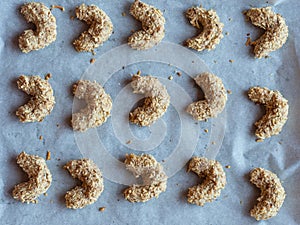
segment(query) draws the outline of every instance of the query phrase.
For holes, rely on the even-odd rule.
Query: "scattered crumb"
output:
[[[256,139],[256,142],[263,142],[265,140],[261,139]]]
[[[96,59],[95,58],[91,58],[90,61],[91,64],[95,63]]]
[[[49,80],[52,76],[52,75],[53,74],[50,73],[46,74],[45,79],[45,80]]]
[[[247,46],[251,45],[251,39],[252,38],[248,37],[245,44]]]
[[[281,141],[278,142],[281,146],[282,142]]]
[[[225,32],[225,35],[229,35],[229,32]]]
[[[122,66],[123,71],[125,68],[125,66]]]
[[[96,51],[95,53],[94,49],[90,52],[92,52],[92,55],[96,55]]]
[[[51,7],[51,11],[53,9],[60,9],[61,11],[65,11],[65,8],[63,6],[57,5],[52,5]]]
[[[180,77],[182,75],[181,72],[178,71],[178,72],[175,73]]]
[[[243,203],[243,201],[241,199],[240,202],[241,206]]]
[[[232,94],[232,91],[228,89],[227,92],[228,94]]]
[[[217,63],[217,61],[215,60],[212,62]]]
[[[213,145],[215,145],[217,143],[213,141],[213,142],[210,143]]]
[[[250,36],[250,33],[245,34],[248,36]]]
[[[231,59],[230,58],[229,62],[232,63],[235,61]]]
[[[106,207],[100,207],[99,210],[101,212],[105,211]]]
[[[207,133],[209,132],[208,129],[204,129],[204,132]]]
[[[46,193],[44,193],[44,196],[48,196],[48,194]]]
[[[173,76],[169,76],[168,78],[169,80],[173,80]]]
[[[57,122],[56,126],[59,127],[60,126]]]
[[[232,21],[232,18],[228,18],[229,21]]]
[[[136,75],[139,76],[141,75],[141,72],[142,71],[138,70]]]
[[[74,16],[70,16],[70,19],[73,20],[76,18]]]
[[[34,200],[33,202],[34,204],[38,204],[38,200]]]
[[[127,144],[131,144],[131,140],[129,140],[125,143]]]
[[[126,15],[126,13],[124,12],[122,12],[122,16],[125,17]]]
[[[60,161],[62,159],[58,158],[57,157],[57,161]]]
[[[46,158],[46,160],[50,160],[51,158],[51,152],[49,151],[47,151]]]
[[[43,140],[43,136],[41,134],[39,137],[39,140]]]
[[[224,167],[228,169],[232,167],[230,165],[226,165],[226,166]]]

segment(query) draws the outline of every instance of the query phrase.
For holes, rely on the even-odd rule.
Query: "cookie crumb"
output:
[[[101,212],[105,211],[106,207],[100,207],[99,210]]]
[[[96,59],[95,58],[91,58],[90,61],[91,64],[95,63]]]
[[[70,16],[70,19],[73,20],[76,18],[74,16]]]
[[[208,129],[204,129],[204,132],[207,133],[210,131]]]
[[[173,80],[173,76],[169,76],[168,78],[169,80]]]
[[[230,169],[232,167],[230,165],[226,165],[225,168]]]
[[[61,11],[65,11],[65,8],[63,6],[57,5],[52,5],[51,7],[51,11],[53,9],[60,9]]]
[[[235,61],[231,59],[230,58],[229,62],[232,63]]]
[[[225,35],[229,35],[229,32],[225,32]]]
[[[126,15],[126,13],[124,12],[122,12],[122,16],[125,17]]]
[[[251,44],[251,39],[252,38],[248,37],[245,44],[246,46],[250,46]]]
[[[232,94],[232,92],[229,88],[227,91],[228,94]]]
[[[177,76],[181,77],[180,76],[182,75],[181,72],[178,71],[176,72]]]
[[[49,160],[51,160],[51,152],[49,151],[47,151],[46,158],[47,162]]]
[[[125,143],[127,144],[131,144],[131,140],[129,140]]]
[[[39,137],[39,140],[43,140],[43,136],[41,134]]]
[[[52,74],[51,73],[47,73],[45,77],[45,80],[49,80],[52,76]]]
[[[48,196],[48,194],[46,193],[44,193],[44,196]]]

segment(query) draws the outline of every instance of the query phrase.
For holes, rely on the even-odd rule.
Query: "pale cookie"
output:
[[[54,107],[55,103],[55,98],[53,95],[53,90],[49,82],[45,80],[38,76],[28,76],[22,75],[18,78],[17,83],[18,89],[22,90],[28,95],[32,96],[28,102],[24,105],[19,107],[16,114],[21,122],[37,122],[35,121],[41,122],[46,116],[50,114]]]
[[[128,40],[128,44],[131,48],[139,50],[145,50],[150,48],[159,43],[164,38],[165,34],[165,29],[164,27],[165,23],[165,19],[162,12],[158,9],[150,5],[144,3],[138,0],[134,0],[136,1],[131,5],[130,12],[131,15],[142,23],[142,30],[137,31],[130,36]]]
[[[18,155],[17,159],[17,163],[23,170],[28,176],[28,181],[16,185],[13,190],[12,193],[13,198],[22,202],[30,203],[34,203],[38,197],[42,194],[46,193],[46,192],[50,186],[52,181],[52,177],[44,159],[38,156],[32,155],[23,152]]]
[[[57,31],[56,30],[56,20],[49,8],[44,5],[45,4],[34,2],[24,4],[21,8],[21,13],[25,19],[28,23],[32,23],[36,26],[36,30],[25,30],[19,38],[19,46],[23,53],[27,53],[33,50],[38,50],[43,48],[47,46],[56,40]]]
[[[110,115],[110,112],[112,108],[112,101],[110,96],[108,95],[100,84],[86,80],[80,80],[73,85],[73,92],[75,96],[79,99],[84,99],[87,105],[77,113],[73,113],[71,122],[73,130],[80,131],[85,131],[90,128],[98,127],[104,123]]]
[[[167,177],[160,163],[157,162],[153,156],[144,154],[139,156],[132,154],[128,154],[130,155],[126,155],[125,164],[127,169],[134,174],[135,177],[137,178],[141,177],[143,181],[142,185],[135,184],[128,188],[124,191],[124,195],[125,199],[131,202],[145,202],[155,197],[158,198],[160,194],[166,190],[167,184]]]
[[[89,29],[81,34],[78,39],[77,39],[72,43],[77,51],[82,52],[84,51],[91,52],[96,48],[103,44],[111,35],[113,31],[113,25],[110,19],[106,13],[95,5],[88,5],[82,4],[76,8],[75,12],[78,19],[84,21],[89,25]]]
[[[285,191],[279,179],[275,174],[270,171],[266,170],[262,168],[256,168],[251,171],[250,176],[250,182],[256,185],[257,188],[261,189],[261,196],[257,199],[258,203],[254,207],[254,208],[250,210],[250,215],[257,220],[266,220],[272,217],[276,216],[282,205],[286,196]]]
[[[81,181],[83,185],[77,186],[65,194],[66,205],[67,208],[77,209],[82,208],[88,205],[95,203],[103,191],[104,189],[103,178],[100,170],[97,166],[92,160],[88,159],[83,159],[79,160],[73,160],[68,162],[64,167],[64,169],[68,170],[70,174],[73,178]]]
[[[275,14],[272,10],[270,6],[265,8],[252,8],[244,12],[244,13],[254,26],[256,26],[265,30],[265,33],[259,38],[251,43],[254,47],[254,53],[256,58],[260,58],[268,56],[269,53],[278,49],[282,47],[285,43],[288,37],[288,27],[285,22],[285,19],[279,14]]]
[[[133,75],[131,85],[133,89],[133,93],[138,94],[144,94],[146,98],[143,105],[137,108],[132,112],[130,112],[129,117],[130,122],[134,123],[140,126],[148,126],[155,122],[157,119],[161,118],[166,111],[170,103],[170,97],[165,86],[156,78],[151,76],[145,76]]]
[[[283,97],[279,91],[272,91],[267,88],[257,87],[251,87],[248,92],[248,96],[250,100],[257,104],[261,104],[265,106],[266,113],[260,120],[255,123],[256,128],[255,134],[258,138],[263,139],[271,137],[272,135],[276,135],[280,133],[282,129],[288,118],[288,108],[289,110],[288,100]]]
[[[214,10],[207,10],[201,7],[191,7],[186,12],[186,16],[189,20],[192,26],[202,30],[200,34],[193,38],[187,39],[186,42],[187,47],[192,48],[198,51],[207,50],[213,50],[223,37],[222,31],[224,26],[224,24],[220,22],[220,20],[217,14]]]
[[[193,116],[194,119],[201,121],[213,117],[215,117],[224,110],[226,104],[227,98],[227,93],[225,88],[220,78],[210,73],[205,72],[195,77],[194,79],[196,83],[202,90],[206,99],[191,103],[187,108],[186,111]]]
[[[189,188],[187,196],[187,201],[192,204],[195,204],[202,207],[205,203],[214,201],[221,194],[221,190],[225,188],[226,182],[226,175],[223,169],[221,164],[217,161],[213,160],[210,160],[206,158],[195,157],[190,160],[188,168],[188,172],[191,171],[197,174],[200,178],[204,179],[202,183],[195,186]]]

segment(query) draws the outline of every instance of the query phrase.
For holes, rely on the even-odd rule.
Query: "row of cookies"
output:
[[[76,98],[86,101],[86,107],[82,108],[79,112],[73,113],[71,123],[74,130],[79,131],[86,131],[87,129],[97,127],[104,123],[110,115],[113,103],[111,98],[105,91],[101,85],[96,82],[92,82],[88,80],[80,80],[73,85],[73,92]],[[170,103],[170,97],[166,88],[158,79],[152,76],[143,76],[137,74],[132,76],[131,85],[135,94],[143,94],[145,97],[144,104],[134,109],[129,115],[129,121],[140,126],[149,126],[164,115],[168,108]],[[49,82],[38,76],[29,76],[21,75],[17,81],[18,88],[32,97],[26,104],[19,107],[16,113],[21,122],[41,122],[53,110],[55,102],[55,98],[53,94],[53,90]],[[288,111],[289,107],[288,102],[279,92],[260,87],[251,87],[248,92],[248,98],[255,103],[264,105],[266,109],[266,113],[255,125],[257,128],[255,133],[258,138],[263,139],[279,134],[288,118]],[[187,106],[186,112],[193,116],[194,119],[200,121],[215,117],[224,110],[227,99],[227,92],[220,78],[210,73],[205,72],[195,77],[194,80],[204,93],[205,99],[194,102]]]
[[[247,43],[254,46],[254,53],[257,58],[267,57],[270,52],[281,48],[286,41],[288,36],[288,28],[283,17],[279,14],[274,13],[270,7],[264,8],[253,8],[244,12],[247,18],[256,26],[265,30],[265,33],[255,41]],[[27,53],[33,50],[38,50],[44,48],[56,40],[56,20],[48,7],[41,3],[32,2],[24,4],[21,8],[21,12],[26,20],[35,24],[37,28],[36,31],[30,30],[25,30],[19,38],[19,46],[23,53]],[[161,42],[165,35],[165,19],[162,12],[158,9],[139,0],[135,0],[130,9],[130,14],[142,23],[142,29],[133,33],[128,39],[128,45],[134,49],[141,50],[146,50]],[[80,52],[85,51],[92,52],[110,37],[113,31],[113,25],[111,20],[106,13],[95,5],[88,5],[83,4],[75,8],[75,12],[78,19],[84,21],[89,25],[89,29],[83,32],[73,43],[76,50]],[[202,30],[197,36],[186,40],[186,46],[198,51],[214,49],[223,37],[222,33],[224,25],[220,20],[217,14],[214,10],[207,10],[201,7],[191,7],[186,12],[186,16],[189,20],[192,26]]]
[[[125,161],[126,169],[133,173],[136,178],[142,177],[143,184],[135,184],[124,190],[123,194],[125,199],[131,202],[146,202],[153,198],[158,198],[161,193],[166,191],[167,187],[167,177],[161,164],[157,162],[153,156],[144,154],[139,156],[132,154],[127,154]],[[82,184],[75,187],[65,194],[66,208],[77,209],[83,208],[97,201],[104,189],[103,178],[101,171],[93,161],[89,159],[70,160],[64,167],[74,179],[80,180]],[[220,163],[216,161],[201,157],[195,157],[190,160],[188,170],[197,174],[200,178],[205,179],[199,184],[188,189],[187,202],[191,204],[195,204],[199,206],[204,206],[207,202],[211,202],[221,195],[221,190],[226,186],[226,175]],[[46,193],[52,182],[52,176],[48,168],[44,159],[38,156],[32,155],[22,152],[17,156],[17,164],[27,173],[29,180],[25,182],[15,185],[12,194],[14,199],[27,203],[36,202],[38,197],[42,194]],[[284,201],[286,195],[283,187],[276,174],[262,168],[254,168],[250,174],[250,181],[261,189],[261,195],[257,200],[258,202],[250,212],[251,216],[258,220],[265,220],[277,215]]]

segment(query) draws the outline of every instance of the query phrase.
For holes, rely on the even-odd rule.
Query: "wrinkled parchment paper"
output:
[[[74,8],[82,2],[72,1],[42,1],[49,7],[54,4],[61,4],[67,10],[52,9],[57,21],[58,33],[56,42],[42,50],[24,54],[19,50],[17,40],[22,31],[33,26],[26,23],[19,10],[24,1],[9,0],[0,2],[0,58],[1,69],[0,120],[1,125],[0,140],[0,224],[170,224],[300,224],[299,202],[300,198],[299,188],[300,156],[299,140],[300,84],[300,39],[299,16],[300,4],[298,0],[282,1],[273,9],[284,16],[289,27],[289,38],[283,48],[270,54],[268,59],[254,59],[251,48],[245,46],[248,32],[253,40],[263,32],[245,21],[242,11],[252,7],[273,5],[274,1],[243,0],[218,1],[214,0],[194,1],[162,1],[152,0],[146,2],[156,6],[163,11],[166,19],[166,35],[164,41],[182,46],[184,40],[199,32],[190,25],[184,15],[184,11],[191,6],[201,4],[207,9],[212,8],[216,10],[224,24],[224,38],[214,51],[190,52],[204,62],[209,70],[222,78],[226,88],[231,90],[226,108],[226,116],[221,127],[225,127],[224,140],[219,136],[213,136],[215,120],[204,123],[194,124],[199,133],[194,137],[197,142],[193,155],[199,156],[208,154],[213,142],[220,145],[216,158],[223,166],[230,165],[229,169],[224,168],[227,175],[227,185],[217,200],[202,207],[187,204],[185,196],[188,188],[200,182],[195,174],[189,173],[183,168],[169,179],[167,191],[158,198],[142,204],[132,204],[123,199],[122,191],[126,186],[113,182],[108,178],[104,179],[105,190],[96,203],[80,210],[70,210],[65,207],[64,194],[78,183],[62,167],[67,161],[84,157],[69,123],[73,105],[72,84],[79,79],[90,66],[90,58],[96,58],[96,63],[108,51],[125,43],[132,31],[140,28],[140,24],[129,15],[129,8],[132,1],[83,1],[87,4],[97,4],[110,16],[114,25],[114,33],[104,45],[96,50],[95,57],[89,53],[76,53],[71,43],[87,27],[83,22],[69,19],[74,15]],[[255,142],[253,123],[263,115],[263,109],[249,101],[246,94],[248,89],[255,84],[278,90],[290,101],[289,119],[281,134],[259,143]],[[48,72],[53,74],[49,82],[53,87],[56,99],[56,105],[50,116],[41,123],[21,124],[15,114],[16,109],[30,98],[16,88],[16,79],[21,74],[45,76]],[[45,157],[47,151],[51,151],[52,158],[47,163],[53,175],[53,182],[46,196],[40,196],[38,204],[23,204],[12,199],[11,192],[15,184],[26,180],[26,176],[16,164],[16,156],[22,151]],[[167,82],[181,86],[193,101],[203,94],[194,84],[190,77],[197,74],[190,74],[172,64],[147,61],[128,65],[124,69],[116,68],[115,74],[106,74],[111,77],[104,86],[114,100],[121,89],[127,85],[132,74],[139,70],[146,74],[152,74]],[[267,221],[257,222],[248,214],[259,195],[259,190],[249,182],[249,172],[255,167],[263,167],[276,173],[282,181],[287,194],[286,199],[278,215]],[[162,120],[166,132],[161,144],[149,152],[161,161],[170,155],[184,135],[180,134],[180,115],[172,105]],[[112,157],[122,161],[127,152],[143,153],[132,149],[115,136],[111,117],[104,126],[97,129],[99,137]],[[133,134],[141,140],[146,140],[151,134],[151,130],[130,126]],[[167,58],[186,60],[187,66],[191,63],[185,55],[170,54]],[[107,59],[107,66],[112,67],[119,64],[112,59]],[[182,71],[182,76],[178,77],[175,71]],[[98,211],[99,207],[106,207],[104,212]],[[106,77],[99,69],[99,77]],[[173,81],[168,80],[168,76],[173,76]],[[210,130],[205,134],[204,129]]]

